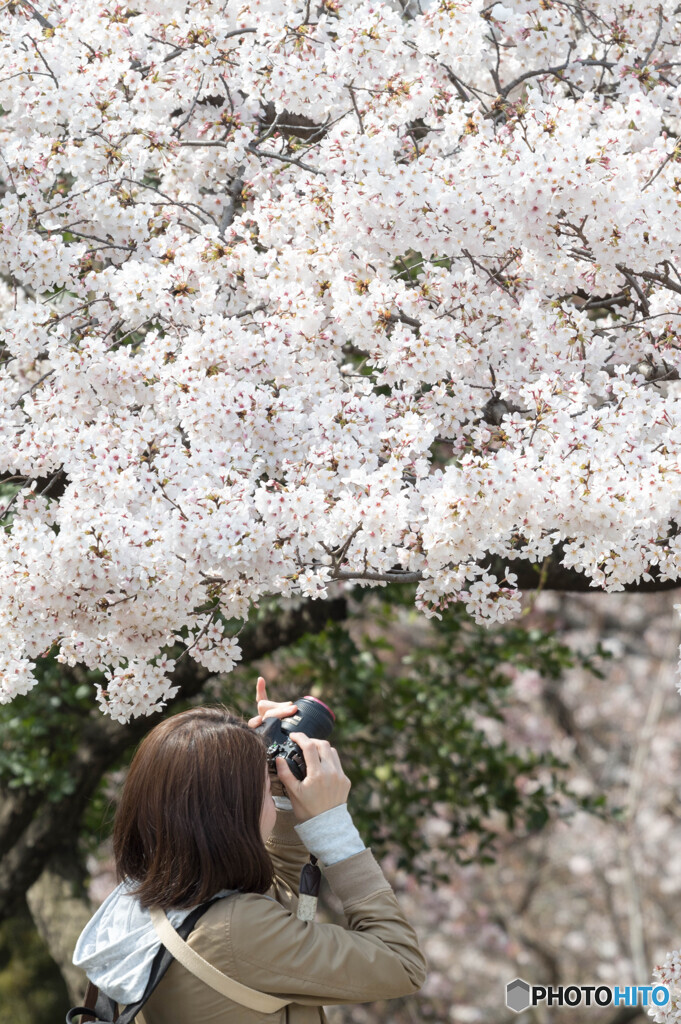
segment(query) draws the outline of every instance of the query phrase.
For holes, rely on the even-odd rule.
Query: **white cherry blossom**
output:
[[[421,7],[363,0],[192,0],[140,0],[135,4],[41,0],[36,5],[8,3],[0,11],[0,481],[0,623],[3,627],[0,701],[31,688],[36,659],[47,652],[105,673],[99,704],[120,720],[156,709],[169,696],[175,644],[212,671],[229,671],[241,655],[226,622],[242,620],[265,597],[325,597],[352,583],[375,587],[398,578],[418,582],[417,606],[429,616],[460,600],[479,621],[505,620],[519,612],[518,568],[558,552],[563,565],[604,590],[679,577],[681,241],[677,226],[681,190],[678,55],[681,27],[675,3],[535,0],[435,0]]]

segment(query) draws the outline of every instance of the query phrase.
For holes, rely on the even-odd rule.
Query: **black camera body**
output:
[[[301,748],[290,737],[290,732],[301,732],[312,738],[327,739],[333,729],[335,715],[326,704],[314,697],[308,695],[292,702],[297,706],[296,714],[282,719],[276,718],[266,719],[255,731],[261,734],[267,744],[267,760],[270,771],[276,774],[276,757],[284,757],[292,773],[297,779],[302,780],[306,777],[307,771]]]

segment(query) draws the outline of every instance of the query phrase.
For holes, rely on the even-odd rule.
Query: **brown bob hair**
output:
[[[222,888],[264,893],[273,882],[273,867],[260,833],[260,817],[265,793],[266,749],[261,737],[223,706],[202,706],[177,714],[158,724],[142,741],[131,763],[114,821],[113,844],[118,879],[136,882],[135,894],[143,907],[186,908],[204,902]]]

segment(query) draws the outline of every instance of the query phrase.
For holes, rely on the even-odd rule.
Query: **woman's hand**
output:
[[[280,757],[276,759],[276,769],[279,782],[286,787],[284,793],[290,799],[293,810],[299,821],[306,820],[347,801],[351,783],[343,771],[337,751],[325,740],[312,739],[303,733],[295,732],[289,735],[303,752],[307,771],[306,778],[301,781],[294,776],[284,758]],[[299,708],[290,701],[282,702],[271,701],[267,698],[265,678],[257,677],[256,698],[258,714],[248,721],[248,727],[257,728],[266,719],[274,717],[282,719],[295,714]],[[274,793],[277,784],[274,780],[272,785]]]
[[[314,739],[301,732],[292,732],[289,737],[302,749],[307,771],[306,777],[301,781],[294,776],[285,759],[279,756],[276,760],[277,773],[280,781],[284,784],[294,812],[299,821],[304,821],[346,802],[352,784],[343,771],[337,751],[325,740]]]
[[[266,683],[264,677],[258,677],[256,688],[256,701],[258,714],[247,721],[250,728],[256,728],[261,725],[264,720],[273,717],[282,718],[293,715],[298,711],[297,706],[290,701],[282,702],[277,702],[271,701],[267,698],[266,687]]]

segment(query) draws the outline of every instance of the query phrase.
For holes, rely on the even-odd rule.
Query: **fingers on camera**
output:
[[[340,767],[340,762],[337,753],[328,741],[308,737],[303,733],[290,733],[291,737],[300,747],[303,752],[308,769],[314,769],[316,765],[334,766]],[[316,759],[312,755],[313,751],[317,754]]]

